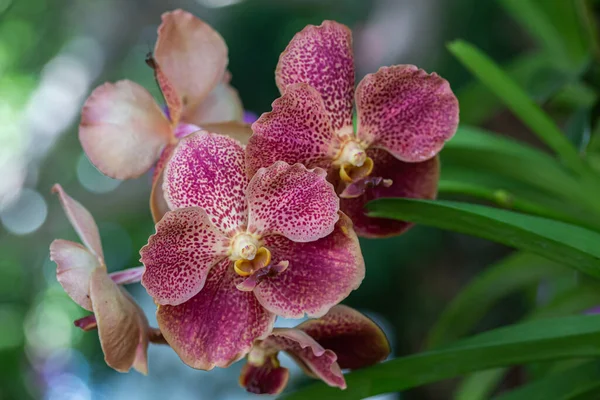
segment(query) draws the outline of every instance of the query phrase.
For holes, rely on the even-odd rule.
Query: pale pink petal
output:
[[[149,238],[148,244],[140,250],[141,261],[146,268],[142,278],[142,284],[158,304],[178,305],[188,300],[199,292],[203,287],[210,269],[227,255],[228,239],[210,223],[208,216],[201,208],[195,207],[175,210],[167,213],[156,225],[156,233]]]
[[[147,324],[144,316],[140,314],[140,310],[130,297],[126,294],[111,280],[106,271],[105,266],[94,269],[90,282],[90,295],[92,300],[93,310],[96,317],[101,346],[105,356],[106,363],[111,367],[120,372],[127,372],[134,363],[142,335]]]
[[[87,310],[92,311],[92,305],[89,294],[90,280],[92,272],[101,265],[98,258],[80,244],[64,240],[58,239],[52,242],[50,246],[50,259],[57,264],[57,279],[67,294],[78,304]]]
[[[349,307],[342,305],[337,305],[321,318],[308,320],[297,326],[296,329],[303,331],[325,348],[336,353],[339,366],[343,369],[358,369],[378,363],[386,359],[390,353],[390,345],[384,333],[377,324],[361,313]]]
[[[266,357],[260,365],[247,362],[243,367],[239,379],[239,384],[249,392],[256,394],[267,394],[276,395],[282,392],[285,388],[289,379],[289,369],[280,367],[278,361],[273,357]]]
[[[358,240],[352,228],[352,222],[342,213],[335,229],[331,235],[317,241],[306,243],[297,243],[278,235],[264,237],[264,246],[270,250],[272,255],[271,262],[275,264],[285,260],[289,261],[288,269],[275,276],[264,279],[257,285],[253,292],[265,308],[279,316],[290,318],[301,318],[306,314],[310,317],[318,317],[323,315],[333,306],[348,296],[352,290],[357,289],[364,278],[365,268]]]
[[[358,119],[357,136],[374,147],[386,149],[399,159],[406,162],[416,162],[428,160],[436,155],[442,148],[445,142],[453,136],[457,129],[459,118],[459,109],[458,102],[447,81],[435,74],[429,74],[411,65],[398,65],[390,67],[382,67],[377,73],[367,75],[359,84],[356,93]]]
[[[224,368],[245,356],[251,348],[255,339],[263,339],[271,332],[275,317],[261,306],[251,292],[238,291],[235,286],[244,278],[235,273],[231,261],[225,260],[212,268],[203,290],[190,300],[178,306],[158,306],[157,317],[159,326],[166,340],[186,364],[197,369],[209,370],[216,366]]]
[[[368,202],[378,198],[391,197],[398,197],[432,199],[436,197],[439,178],[439,161],[437,157],[423,162],[413,163],[401,162],[386,151],[379,149],[368,149],[367,154],[374,160],[374,168],[371,175],[375,177],[381,177],[393,181],[389,187],[382,185],[367,189],[363,195],[351,199],[341,198],[340,203],[341,210],[350,217],[354,224],[354,228],[357,234],[362,237],[375,238],[396,236],[404,232],[412,226],[410,223],[396,220],[377,218],[367,216],[368,211],[365,207]]]
[[[346,384],[340,367],[337,362],[337,356],[333,351],[324,348],[312,338],[303,331],[296,329],[274,329],[270,336],[263,342],[262,346],[269,348],[274,348],[285,351],[288,353],[313,375],[321,379],[330,386],[338,387],[342,389],[346,389]]]
[[[162,23],[158,30],[158,37],[154,51],[154,58],[172,85],[182,101],[183,111],[182,119],[187,121],[187,112],[195,110],[223,78],[228,61],[227,48],[223,39],[213,28],[193,15],[185,11],[179,9],[162,14]]]
[[[146,57],[146,62],[154,71],[155,79],[159,86],[166,104],[167,114],[172,126],[176,126],[179,124],[183,110],[182,99],[171,82],[153,56],[151,52]]]
[[[243,106],[237,91],[232,86],[225,82],[221,82],[216,86],[202,102],[194,110],[190,110],[186,115],[186,121],[199,125],[206,129],[205,124],[211,124],[232,121],[242,121],[243,115]]]
[[[146,172],[158,159],[164,146],[170,142],[173,137],[170,124],[149,92],[141,86],[130,81],[120,81],[114,84],[107,83],[95,89],[83,106],[81,122],[79,128],[79,139],[86,154],[92,163],[103,173],[113,178],[122,179],[135,178]]]
[[[229,234],[246,225],[247,221],[247,205],[245,199],[245,191],[248,181],[245,173],[244,156],[244,149],[240,143],[228,137],[202,131],[183,138],[179,143],[165,169],[163,189],[167,203],[171,209],[190,207],[200,207],[204,209],[210,218],[212,223],[225,234]]]
[[[99,258],[101,263],[104,259],[98,227],[89,211],[78,202],[69,196],[62,188],[59,184],[55,184],[52,189],[52,192],[57,194],[64,211],[71,224],[86,247]]]
[[[164,170],[175,148],[176,144],[169,144],[164,149],[155,167],[153,175],[152,186],[150,197],[150,208],[154,222],[157,223],[163,217],[165,213],[169,211],[169,207],[166,201],[163,190]]]
[[[263,114],[252,126],[254,134],[248,142],[246,160],[248,173],[251,177],[260,167],[267,167],[277,161],[285,161],[291,164],[301,163],[309,168],[318,167],[329,169],[341,143],[340,139],[334,134],[332,126],[322,100],[316,90],[306,84],[300,83],[288,87],[283,95],[272,103],[272,112]]]
[[[339,133],[346,134],[352,134],[352,112],[354,88],[354,61],[352,47],[352,35],[350,29],[346,26],[333,21],[325,21],[319,26],[309,25],[300,32],[296,34],[280,57],[276,72],[276,82],[282,94],[289,85],[300,82],[307,83],[318,91],[322,96],[334,130]]]
[[[249,213],[248,231],[261,236],[272,234],[282,235],[291,240],[298,242],[310,242],[329,235],[333,230],[335,225],[338,220],[339,200],[332,185],[326,181],[326,172],[319,168],[310,171],[302,164],[290,165],[280,160],[269,167],[258,170],[248,185],[247,194]]]
[[[140,326],[140,336],[138,345],[136,349],[136,353],[132,367],[137,371],[144,375],[148,375],[148,358],[147,351],[152,328],[149,327],[147,319],[143,311],[131,297],[126,292],[124,293],[137,308],[138,315],[137,315]]]

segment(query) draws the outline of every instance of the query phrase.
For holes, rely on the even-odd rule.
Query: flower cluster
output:
[[[191,367],[207,370],[247,358],[239,383],[250,392],[275,394],[284,389],[289,371],[278,364],[277,353],[287,351],[306,373],[342,390],[346,385],[341,370],[361,368],[384,360],[391,350],[384,334],[369,318],[339,303],[360,286],[366,271],[357,236],[380,237],[400,234],[409,227],[408,223],[368,217],[364,207],[368,201],[382,197],[434,198],[439,174],[437,154],[454,133],[458,123],[458,103],[446,80],[410,65],[387,66],[365,77],[355,90],[351,32],[346,26],[330,21],[307,27],[295,36],[280,57],[275,77],[282,96],[250,127],[242,122],[243,109],[236,91],[229,84],[226,44],[216,31],[192,15],[179,9],[163,15],[154,52],[148,58],[166,103],[163,109],[144,88],[130,81],[107,83],[93,91],[83,108],[79,134],[82,146],[92,163],[106,175],[120,179],[135,178],[154,167],[150,205],[157,229],[140,252],[143,267],[108,274],[96,225],[89,212],[56,185],[63,208],[84,245],[57,239],[50,246],[51,257],[57,264],[57,279],[72,299],[93,314],[74,322],[84,330],[97,329],[107,364],[122,373],[132,367],[144,374],[147,370],[146,350],[150,342],[167,344]],[[158,329],[149,327],[145,315],[121,285],[140,282],[157,304]],[[276,317],[299,318],[310,318],[293,329],[274,328]],[[358,122],[353,127],[354,103]]]

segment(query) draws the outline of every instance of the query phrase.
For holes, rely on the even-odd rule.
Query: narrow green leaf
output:
[[[536,101],[541,102],[545,101],[567,84],[573,81],[572,71],[559,70],[555,65],[556,59],[545,53],[538,52],[522,55],[503,66],[506,73]],[[456,92],[461,108],[460,118],[462,123],[474,125],[479,125],[501,110],[503,106],[499,98],[478,80],[473,80]]]
[[[488,370],[479,371],[472,374],[463,379],[454,393],[454,400],[485,400],[490,398],[490,396],[498,385],[502,380],[508,368],[496,368]]]
[[[565,264],[593,277],[600,277],[600,234],[581,227],[539,217],[478,205],[446,201],[434,201],[411,199],[379,199],[367,205],[371,216],[408,221],[477,236],[540,255],[556,262]]]
[[[469,43],[462,41],[456,41],[449,44],[448,48],[472,73],[495,93],[513,113],[514,113],[544,142],[556,153],[569,168],[579,173],[587,174],[587,168],[575,149],[556,125],[530,97],[504,72],[487,56]]]
[[[449,167],[461,167],[472,175],[480,175],[491,172],[553,195],[540,197],[546,202],[552,202],[557,197],[579,206],[573,211],[580,212],[582,207],[589,211],[580,214],[592,224],[600,227],[600,203],[587,193],[586,188],[580,183],[576,177],[569,173],[554,159],[549,155],[537,149],[509,138],[473,127],[461,126],[453,139],[447,143],[441,154],[443,165],[442,176],[448,178]],[[564,201],[554,201],[557,206],[564,209],[568,208]],[[488,183],[490,179],[482,179],[479,183]]]
[[[435,348],[453,341],[471,331],[475,325],[499,299],[533,284],[538,283],[541,279],[565,273],[565,268],[537,255],[525,253],[515,253],[489,267],[473,279],[466,287],[461,290],[444,311],[430,332],[427,343],[427,348]]]
[[[501,0],[500,2],[513,18],[519,22],[547,53],[553,56],[557,62],[561,63],[563,68],[567,69],[571,64],[568,55],[564,39],[545,13],[537,5],[535,1],[531,0]]]
[[[578,316],[573,317],[539,320],[501,328],[466,339],[446,348],[392,360],[372,367],[352,372],[346,375],[348,388],[342,391],[319,382],[285,397],[289,399],[361,399],[379,394],[399,391],[475,371],[510,365],[557,359],[595,357],[600,355],[600,316]]]
[[[464,195],[489,201],[503,208],[510,209],[574,224],[593,229],[600,225],[591,224],[589,219],[578,218],[564,212],[564,205],[554,208],[528,200],[527,198],[506,190],[501,187],[492,188],[467,182],[448,180],[440,180],[438,186],[438,192],[441,198],[448,194]]]
[[[534,399],[553,400],[567,400],[582,399],[582,395],[600,394],[600,363],[597,361],[593,361],[559,373],[556,373],[494,398],[494,400],[530,400]],[[599,397],[592,397],[596,399]]]
[[[592,285],[588,284],[583,284],[558,295],[547,304],[532,311],[526,319],[530,319],[557,317],[571,315],[575,313],[580,313],[593,307],[600,304],[600,289],[597,284]],[[508,369],[506,368],[497,368],[492,370],[482,371],[474,373],[466,377],[457,388],[455,396],[455,400],[486,400],[502,380]],[[477,283],[473,281],[473,286]]]

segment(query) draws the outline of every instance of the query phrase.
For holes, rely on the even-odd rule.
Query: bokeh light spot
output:
[[[19,197],[0,212],[0,219],[5,228],[10,232],[17,235],[25,235],[36,231],[43,224],[46,219],[48,210],[46,202],[42,196],[36,191],[31,189],[25,188],[21,192]]]
[[[98,171],[90,162],[83,152],[81,153],[78,159],[76,170],[78,179],[82,186],[92,193],[107,193],[113,191],[120,185],[121,181],[107,177]]]

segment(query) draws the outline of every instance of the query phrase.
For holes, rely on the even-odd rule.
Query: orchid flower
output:
[[[290,165],[282,161],[261,169],[250,179],[246,173],[244,147],[232,138],[202,131],[186,137],[179,142],[165,170],[163,189],[170,211],[156,224],[156,232],[141,250],[141,260],[146,268],[141,282],[158,305],[157,320],[165,339],[186,363],[195,368],[208,370],[215,366],[226,367],[247,354],[256,339],[265,339],[271,332],[276,315],[291,318],[299,318],[306,315],[320,317],[359,286],[364,276],[364,263],[357,238],[347,217],[339,212],[339,200],[321,168],[310,170],[300,164]]]
[[[271,112],[263,114],[252,127],[254,133],[249,142],[247,150],[248,163],[251,172],[280,160],[290,163],[301,162],[309,168],[320,167],[328,171],[330,180],[335,186],[341,198],[341,210],[351,217],[359,236],[380,237],[396,235],[407,229],[410,225],[404,222],[368,217],[363,208],[368,201],[382,197],[432,198],[436,196],[439,173],[437,154],[456,131],[458,122],[458,103],[447,81],[435,74],[429,74],[411,65],[398,65],[382,68],[376,73],[367,75],[354,91],[354,68],[351,31],[344,25],[326,20],[321,26],[309,26],[296,34],[280,57],[276,72],[276,82],[282,96],[273,103]],[[357,110],[357,127],[354,133],[352,118],[353,102]]]
[[[286,328],[277,328],[264,340],[257,340],[248,355],[247,362],[243,368],[239,379],[240,385],[250,392],[258,394],[280,394],[286,386],[289,376],[288,369],[281,367],[277,356],[280,351],[288,353],[308,375],[322,380],[328,385],[345,389],[346,384],[341,370],[363,368],[383,361],[390,354],[390,345],[383,331],[371,320],[356,310],[343,305],[337,305],[321,318],[309,320],[292,329]]]
[[[84,245],[61,239],[54,240],[50,246],[50,257],[57,265],[57,279],[69,296],[79,305],[94,314],[75,321],[75,325],[84,330],[97,329],[106,364],[120,372],[126,372],[132,367],[143,374],[147,374],[147,350],[149,337],[156,334],[149,326],[144,313],[127,292],[118,285],[140,281],[142,269],[130,269],[109,275],[105,263],[97,225],[88,210],[65,193],[61,186],[57,184],[52,189],[58,195],[65,213]]]
[[[146,172],[162,157],[154,174],[151,202],[153,216],[157,221],[167,211],[160,189],[162,182],[161,173],[173,147],[180,138],[203,127],[244,140],[250,135],[250,129],[244,124],[233,121],[242,121],[243,109],[238,94],[229,84],[229,74],[226,69],[228,61],[227,47],[222,37],[205,22],[182,10],[163,13],[153,56],[146,60],[153,68],[167,106],[167,116],[147,90],[138,84],[128,80],[106,83],[95,89],[83,106],[79,135],[82,146],[90,161],[104,174],[117,179],[135,178]]]

